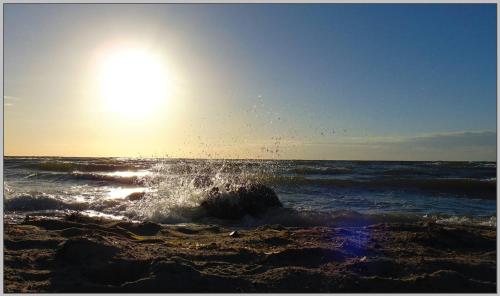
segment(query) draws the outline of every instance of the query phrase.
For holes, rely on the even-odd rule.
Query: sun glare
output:
[[[102,98],[107,111],[115,112],[124,115],[144,115],[149,113],[160,106],[167,98],[169,87],[168,77],[163,64],[161,58],[145,50],[129,49],[115,51],[107,56],[101,63],[100,75],[99,79]]]

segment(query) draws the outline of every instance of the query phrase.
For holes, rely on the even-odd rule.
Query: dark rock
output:
[[[207,198],[201,202],[201,207],[205,209],[209,216],[225,219],[239,219],[246,215],[254,216],[258,216],[262,214],[270,208],[283,207],[275,192],[270,188],[261,184],[251,183],[253,184],[243,185],[233,189],[227,186],[225,189],[221,190],[217,187],[212,188],[209,193]]]
[[[131,201],[136,201],[141,199],[145,196],[145,192],[134,192],[130,194],[125,198]]]

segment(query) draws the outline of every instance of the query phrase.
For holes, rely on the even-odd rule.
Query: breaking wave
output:
[[[409,224],[422,222],[452,225],[471,225],[496,227],[496,215],[477,217],[454,215],[428,215],[392,212],[388,213],[362,213],[351,210],[333,210],[329,211],[299,210],[288,208],[273,208],[256,217],[246,216],[239,220],[224,220],[208,216],[199,203],[204,199],[206,192],[201,190],[198,195],[179,199],[170,199],[153,195],[148,196],[141,200],[131,201],[126,199],[104,200],[97,202],[70,202],[54,196],[42,194],[24,195],[6,199],[4,203],[5,210],[17,212],[55,211],[62,211],[66,212],[77,211],[83,214],[94,213],[101,213],[109,218],[124,219],[124,218],[137,221],[148,221],[171,224],[184,223],[200,223],[252,227],[264,225],[278,224],[287,227],[309,227],[318,226],[343,227],[366,226],[383,223],[396,223]],[[48,216],[50,212],[44,213]]]
[[[69,175],[69,179],[70,178],[77,180],[88,180],[107,183],[126,185],[142,185],[146,182],[144,177],[132,176],[119,176],[109,175],[94,173],[88,173],[74,172]]]
[[[27,194],[7,199],[4,202],[4,209],[8,211],[27,211],[50,210],[83,210],[88,208],[87,203],[68,202],[49,195],[31,195]]]
[[[105,185],[113,184],[122,185],[128,185],[132,186],[139,185],[143,185],[147,182],[149,182],[149,177],[130,175],[132,176],[126,176],[114,175],[103,173],[91,173],[75,171],[68,173],[43,173],[45,172],[32,173],[24,177],[27,179],[32,179],[36,178],[51,181],[91,181]]]

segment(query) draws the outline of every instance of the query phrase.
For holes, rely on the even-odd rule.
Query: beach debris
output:
[[[236,231],[232,231],[229,235],[231,237],[239,237],[239,232],[235,230]]]
[[[365,262],[367,259],[366,255],[365,257],[364,255],[362,258],[361,257],[359,261],[361,262]]]

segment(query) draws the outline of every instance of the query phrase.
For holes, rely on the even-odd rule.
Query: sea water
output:
[[[431,218],[440,223],[467,223],[496,226],[496,162],[454,162],[348,161],[248,160],[226,160],[135,158],[70,158],[48,157],[5,157],[4,162],[4,216],[6,220],[16,221],[28,215],[59,216],[69,212],[78,211],[84,214],[120,219],[166,223],[185,223],[199,221],[196,209],[212,187],[251,182],[260,182],[272,188],[277,194],[285,208],[315,216],[332,217],[340,213],[354,215],[380,215],[404,217]],[[134,199],[127,198],[134,192],[144,193],[140,198]]]

